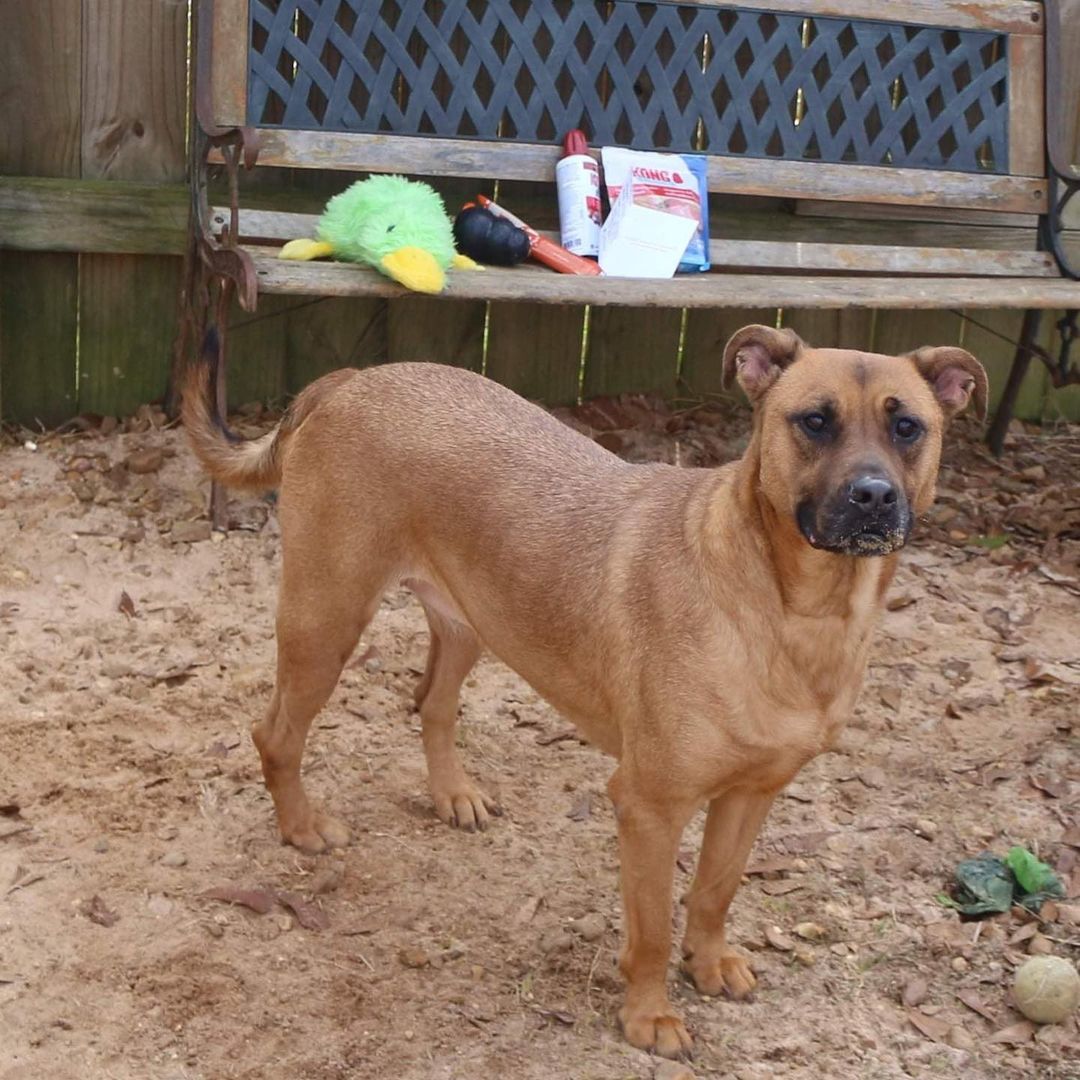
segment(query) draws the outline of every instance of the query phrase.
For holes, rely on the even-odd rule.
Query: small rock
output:
[[[951,962],[952,971],[962,974],[968,971],[970,966],[968,961],[962,956],[956,956]]]
[[[209,540],[211,536],[211,526],[209,521],[191,521],[179,522],[173,525],[169,535],[173,543],[195,543]]]
[[[179,868],[186,865],[188,860],[186,854],[181,851],[176,850],[165,853],[159,861],[160,865],[172,868]]]
[[[155,834],[158,839],[164,841],[169,841],[175,839],[178,834],[177,826],[167,825],[160,828]]]
[[[117,660],[107,660],[102,664],[101,673],[108,678],[119,679],[131,675],[133,670],[130,664]]]
[[[375,656],[373,656],[364,661],[364,666],[366,673],[373,674],[380,672],[382,670],[383,666],[381,659]]]
[[[444,959],[451,960],[461,959],[467,952],[466,946],[461,942],[452,938],[448,945],[443,952]]]
[[[570,950],[574,942],[571,936],[566,930],[560,928],[553,928],[544,933],[540,942],[540,948],[545,954],[560,953]]]
[[[107,852],[109,849],[109,844],[107,840],[103,838],[101,838],[94,843],[93,850],[97,853],[101,854]]]
[[[883,768],[879,766],[869,766],[859,772],[858,777],[861,782],[869,788],[878,789],[885,787],[887,780],[887,776]]]
[[[972,1036],[966,1032],[962,1026],[958,1025],[953,1025],[948,1031],[944,1039],[948,1045],[956,1049],[966,1051],[973,1051],[975,1048],[975,1042]]]
[[[929,987],[927,981],[921,978],[914,978],[905,985],[901,994],[901,999],[904,1005],[910,1007],[915,1007],[923,1003],[929,995]]]
[[[801,922],[794,927],[794,933],[799,937],[808,941],[822,941],[827,936],[827,932],[825,928],[819,924],[812,922]]]
[[[137,450],[128,455],[125,462],[129,471],[136,474],[147,474],[157,472],[162,466],[164,462],[164,452],[159,448],[146,448],[148,449]]]
[[[401,964],[407,968],[416,969],[421,969],[430,965],[431,961],[430,955],[425,949],[413,946],[405,948],[399,951],[398,958]]]
[[[663,1061],[657,1066],[653,1076],[654,1080],[695,1080],[695,1073],[684,1063],[673,1061]]]
[[[606,930],[606,920],[603,915],[597,912],[593,912],[571,921],[569,925],[570,929],[585,941],[590,942],[598,940]]]
[[[805,945],[797,944],[794,949],[793,954],[796,961],[803,966],[810,967],[816,965],[816,956],[813,950]]]
[[[915,820],[914,829],[916,834],[928,840],[935,840],[938,830],[936,823],[930,819],[924,818]]]
[[[163,917],[168,915],[173,911],[174,903],[165,896],[161,894],[153,894],[147,902],[147,908],[154,916]]]
[[[1041,464],[1036,464],[1020,471],[1019,475],[1024,478],[1034,481],[1044,481],[1047,477],[1045,466]]]
[[[120,537],[121,541],[128,543],[135,544],[141,542],[145,537],[145,529],[140,525],[132,525],[121,532]]]
[[[211,922],[202,924],[204,928],[209,935],[214,938],[221,938],[224,934],[224,926]]]

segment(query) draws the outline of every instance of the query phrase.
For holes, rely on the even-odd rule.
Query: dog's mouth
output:
[[[864,514],[860,520],[845,509],[831,514],[819,515],[808,499],[797,507],[796,518],[800,531],[809,544],[816,549],[836,554],[859,557],[879,557],[893,553],[905,545],[911,533],[913,518],[905,504],[888,513],[867,519]]]

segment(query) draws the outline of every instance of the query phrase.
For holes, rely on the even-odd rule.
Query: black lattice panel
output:
[[[576,126],[586,131],[592,144],[716,154],[1007,173],[1007,38],[993,33],[672,4],[570,0],[395,0],[251,0],[249,121],[255,125],[331,131],[384,132],[551,143]]]

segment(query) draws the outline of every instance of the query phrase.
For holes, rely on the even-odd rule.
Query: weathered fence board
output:
[[[35,4],[6,5],[0,47],[0,100],[6,103],[0,130],[0,173],[74,178],[79,175],[82,43],[82,0],[42,0]],[[76,332],[79,256],[47,253],[24,254],[0,251],[0,407],[5,415],[17,416],[26,423],[55,424],[75,413]]]
[[[183,181],[185,173],[185,79],[188,14],[186,4],[171,0],[84,0],[82,135],[82,177],[136,181]],[[99,254],[83,256],[81,272],[80,356],[78,398],[80,412],[129,413],[144,401],[162,396],[176,317],[176,298],[180,270],[178,260],[148,256]]]

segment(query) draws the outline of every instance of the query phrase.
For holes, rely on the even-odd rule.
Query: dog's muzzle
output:
[[[809,499],[799,505],[796,516],[799,528],[806,540],[815,548],[839,554],[868,557],[886,555],[904,546],[912,529],[913,517],[907,497],[891,480],[881,474],[865,474],[849,482],[822,507],[818,507]]]

